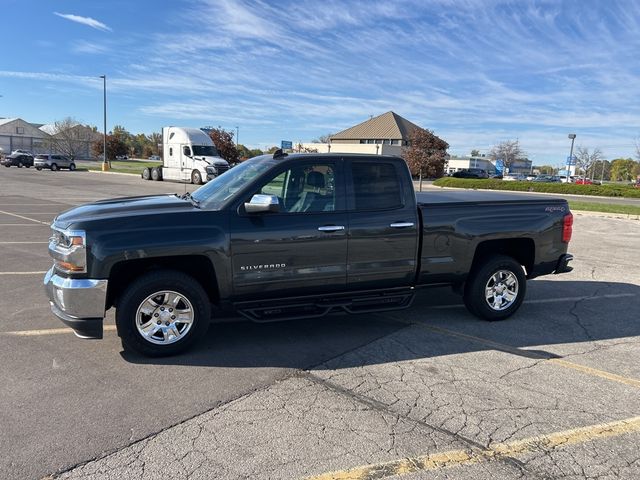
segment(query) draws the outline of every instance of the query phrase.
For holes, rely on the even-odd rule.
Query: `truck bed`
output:
[[[552,203],[565,202],[562,198],[537,195],[515,192],[499,192],[487,190],[443,190],[439,191],[416,192],[417,205],[420,207],[440,206],[473,203],[473,204],[514,203],[542,203],[547,204]]]

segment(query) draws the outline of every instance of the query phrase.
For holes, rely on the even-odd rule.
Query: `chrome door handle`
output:
[[[332,232],[345,230],[345,228],[344,226],[340,226],[333,225],[329,226],[326,226],[318,227],[318,230],[324,232]]]
[[[414,225],[414,223],[408,222],[396,222],[398,223],[394,223],[390,224],[390,227],[393,228],[404,228],[413,227]]]

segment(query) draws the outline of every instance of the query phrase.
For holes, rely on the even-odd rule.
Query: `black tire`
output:
[[[161,181],[162,179],[162,171],[160,167],[153,167],[151,170],[151,179],[155,181]]]
[[[36,167],[35,166],[36,170],[41,171],[42,169],[42,167]]]
[[[475,267],[467,280],[463,297],[465,305],[472,314],[488,321],[497,321],[507,319],[516,312],[521,305],[526,293],[526,278],[522,266],[511,257],[502,255],[494,255]],[[507,292],[511,299],[503,297],[501,293],[492,297],[485,293],[487,288],[491,288],[495,285],[499,292]],[[494,306],[490,304],[489,298],[493,298]],[[496,282],[494,275],[499,278]]]
[[[202,183],[202,178],[201,173],[197,170],[193,170],[191,176],[191,180],[194,185],[201,185]]]
[[[20,162],[18,162],[18,168],[23,168],[23,164],[20,160]]]
[[[69,170],[71,171],[75,171],[76,169],[76,165],[75,163],[71,163],[69,166]]]
[[[7,164],[6,162],[5,167],[10,168],[11,166],[8,162]]]
[[[25,165],[25,168],[29,168],[32,166],[30,165]]]
[[[145,274],[129,285],[117,303],[116,318],[117,331],[125,350],[134,351],[146,356],[157,357],[175,355],[189,348],[206,333],[210,322],[211,312],[208,296],[200,284],[193,278],[181,272],[168,270],[160,270]],[[145,304],[145,300],[155,292],[169,291],[174,292],[187,299],[193,309],[193,316],[191,326],[181,338],[167,344],[157,344],[145,338],[139,331],[137,325],[138,320],[137,316],[139,307]],[[141,312],[141,321],[147,318]],[[147,317],[152,320],[152,313]],[[149,320],[152,326],[155,321]],[[163,328],[160,322],[159,328]]]
[[[141,175],[142,179],[146,180],[150,180],[151,178],[151,172],[149,168],[147,167],[148,168],[144,168]]]
[[[58,169],[58,167],[56,163],[52,163],[50,168],[52,172],[53,171],[57,171]]]

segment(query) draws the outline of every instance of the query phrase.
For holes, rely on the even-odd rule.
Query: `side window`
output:
[[[380,163],[352,162],[352,172],[355,206],[355,210],[378,210],[398,208],[403,207],[403,202],[400,178],[393,163]]]
[[[257,193],[275,195],[279,198],[281,213],[325,212],[336,211],[336,189],[335,166],[331,164],[319,164],[317,165],[306,165],[296,166],[278,174],[267,183],[261,187]]]
[[[191,150],[189,146],[183,146],[183,153],[185,156],[190,157],[191,155]]]

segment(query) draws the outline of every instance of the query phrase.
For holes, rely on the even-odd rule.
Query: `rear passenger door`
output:
[[[414,192],[406,166],[402,160],[354,159],[347,163],[348,198],[349,220],[347,281],[348,289],[357,290],[412,285],[417,265],[419,223]]]

